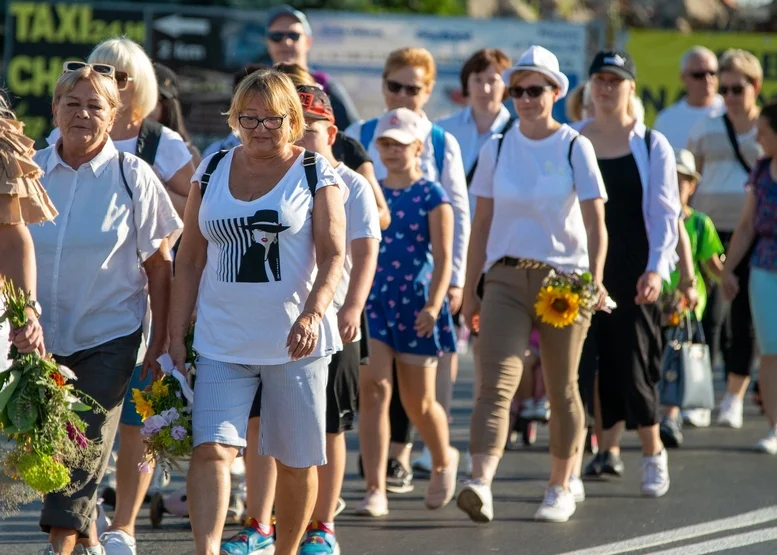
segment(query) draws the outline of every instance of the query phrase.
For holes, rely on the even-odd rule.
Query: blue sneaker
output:
[[[305,537],[300,547],[299,555],[340,555],[341,552],[340,547],[333,532],[322,523],[314,520],[308,527]]]
[[[245,524],[245,527],[237,534],[221,545],[220,555],[272,555],[275,551],[274,526],[268,535],[264,535],[259,529],[259,526],[255,519],[248,519]]]

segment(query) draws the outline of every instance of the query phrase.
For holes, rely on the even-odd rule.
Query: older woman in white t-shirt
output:
[[[170,356],[182,371],[186,354],[184,338],[196,301],[197,309],[194,349],[199,353],[193,417],[194,450],[188,475],[189,512],[198,553],[218,553],[230,496],[230,464],[246,443],[247,420],[258,386],[262,383],[260,453],[276,459],[278,482],[276,553],[295,554],[314,507],[317,493],[316,467],[326,464],[325,435],[326,389],[329,359],[342,347],[332,300],[342,273],[345,256],[345,217],[341,178],[325,159],[294,145],[306,128],[299,98],[290,78],[274,70],[260,70],[245,78],[237,88],[229,112],[229,126],[239,132],[242,146],[205,158],[195,174],[186,213],[186,230],[177,256],[170,326]]]
[[[470,326],[479,331],[480,351],[478,373],[479,393],[471,424],[472,479],[459,494],[457,505],[475,521],[488,522],[493,518],[492,481],[505,445],[509,426],[509,408],[523,372],[521,360],[533,328],[539,330],[546,390],[551,404],[551,474],[544,501],[534,517],[541,521],[565,522],[575,512],[575,500],[570,488],[570,477],[584,427],[584,412],[577,385],[578,363],[592,314],[585,310],[574,324],[560,330],[540,321],[533,308],[543,280],[552,268],[567,272],[590,271],[600,290],[596,308],[602,308],[607,293],[601,285],[607,238],[603,215],[606,197],[591,143],[571,128],[552,119],[553,104],[568,93],[568,78],[560,71],[556,56],[540,46],[531,46],[514,67],[503,73],[521,122],[502,136],[494,137],[483,147],[471,190],[478,197],[469,250],[463,312]],[[477,296],[477,285],[485,269],[483,305]]]
[[[92,521],[99,478],[103,476],[114,440],[122,406],[137,359],[141,338],[141,325],[149,301],[155,319],[166,323],[172,271],[168,240],[182,225],[163,187],[150,167],[133,155],[119,152],[108,135],[121,103],[114,76],[115,69],[109,65],[67,61],[64,72],[55,85],[53,102],[54,120],[62,132],[59,141],[35,155],[35,160],[45,173],[41,183],[60,212],[54,222],[31,228],[38,269],[38,292],[47,347],[60,363],[72,368],[78,378],[78,388],[94,398],[107,413],[84,412],[89,438],[99,439],[103,448],[99,467],[93,475],[74,475],[74,482],[85,485],[70,496],[59,492],[45,497],[40,523],[58,552],[69,553],[79,541],[90,555],[103,553]],[[143,373],[159,368],[155,360],[165,349],[167,334],[163,325],[154,330],[143,364]],[[115,530],[99,538],[106,544],[117,541],[134,547],[134,541],[125,531]]]

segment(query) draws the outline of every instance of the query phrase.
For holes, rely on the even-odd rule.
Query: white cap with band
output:
[[[424,121],[422,117],[407,108],[399,108],[384,114],[377,123],[375,134],[375,139],[384,138],[390,138],[402,144],[407,145],[415,141],[424,139],[423,126]]]

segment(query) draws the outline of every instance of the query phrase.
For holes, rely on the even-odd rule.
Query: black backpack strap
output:
[[[127,177],[124,173],[124,153],[121,151],[119,151],[119,173],[121,176],[121,181],[124,185],[124,189],[126,189],[128,195],[131,201],[134,201],[135,197],[132,193],[132,188],[131,190],[128,182],[127,184]]]
[[[162,134],[163,125],[156,121],[146,117],[141,124],[137,141],[135,154],[140,158],[153,167]]]
[[[645,136],[644,138],[647,150],[648,157],[648,161],[650,158],[651,151],[652,129],[647,127],[646,127]]]
[[[478,156],[470,170],[466,176],[466,184],[469,189],[469,187],[473,178],[478,165],[479,160],[479,156]],[[516,120],[514,116],[510,115],[509,119],[503,127],[500,132],[503,138],[504,134],[512,127]],[[499,141],[498,151],[501,150],[501,137]]]
[[[200,178],[200,186],[201,198],[204,198],[209,181],[221,160],[225,157],[229,150],[221,150],[212,156],[205,171]]]
[[[303,162],[302,162],[305,172],[307,183],[312,196],[315,198],[318,181],[318,176],[316,160],[316,155],[313,151],[306,150],[303,157]]]
[[[572,139],[569,145],[567,158],[570,167],[574,172],[574,167],[572,161],[573,149],[575,144],[577,140],[580,135],[576,134]]]
[[[751,173],[752,169],[751,167],[744,158],[740,150],[735,130],[731,121],[725,113],[722,117],[725,125],[728,138],[738,161],[748,175]]]

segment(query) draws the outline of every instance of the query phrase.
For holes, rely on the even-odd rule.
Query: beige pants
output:
[[[540,322],[535,312],[534,303],[548,270],[528,270],[497,264],[488,271],[485,278],[485,288],[480,317],[479,355],[476,359],[477,368],[478,392],[471,423],[470,450],[472,454],[502,456],[509,430],[509,408],[520,382],[523,369],[522,356],[528,345],[532,329],[536,327],[540,336],[540,353],[545,386],[551,409],[550,431],[551,455],[565,460],[576,454],[584,425],[584,410],[578,388],[578,369],[582,348],[590,322],[590,311],[583,311],[575,324],[561,330]]]

